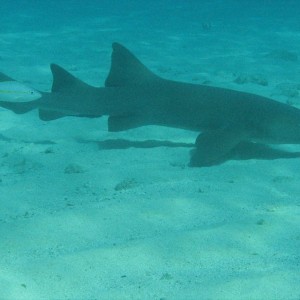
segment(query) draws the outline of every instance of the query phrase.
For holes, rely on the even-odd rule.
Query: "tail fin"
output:
[[[2,107],[10,110],[17,114],[23,114],[37,108],[38,100],[33,100],[35,101],[23,102],[16,102],[0,101],[0,106]],[[0,72],[0,82],[10,81],[14,81],[16,80],[12,78],[3,73]]]
[[[2,107],[10,110],[17,114],[23,114],[28,112],[38,107],[39,100],[33,100],[35,101],[25,102],[14,102],[0,101],[0,106]]]
[[[9,81],[15,81],[15,80],[5,74],[1,72],[0,73],[0,82]]]
[[[150,81],[156,80],[160,78],[151,71],[136,58],[130,51],[120,44],[114,42],[112,45],[113,50],[111,60],[111,66],[109,74],[105,82],[105,87],[115,87],[129,85],[141,84]]]

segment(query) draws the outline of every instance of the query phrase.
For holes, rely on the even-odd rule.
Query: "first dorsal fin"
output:
[[[83,82],[58,65],[54,64],[52,64],[50,65],[53,76],[52,92],[61,92],[66,90],[75,89],[78,87],[89,86]]]
[[[159,77],[152,72],[145,66],[127,49],[119,43],[113,43],[112,46],[113,50],[111,60],[111,66],[109,74],[105,82],[105,87],[114,87],[128,85],[133,85],[145,83],[145,82],[159,79]]]

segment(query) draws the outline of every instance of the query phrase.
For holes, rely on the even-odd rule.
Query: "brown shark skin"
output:
[[[51,120],[66,116],[91,117],[109,116],[108,127],[110,131],[120,131],[147,125],[158,125],[185,129],[200,132],[195,144],[196,147],[191,157],[190,166],[197,167],[216,165],[242,142],[269,144],[300,144],[300,109],[258,95],[221,88],[173,81],[161,78],[150,71],[128,50],[118,43],[114,43],[113,47],[111,68],[103,88],[93,87],[81,81],[57,65],[52,64],[53,84],[51,93],[42,93],[42,97],[38,100],[27,103],[0,102],[0,106],[10,109],[18,113],[24,113],[33,109],[39,109],[40,118],[44,120]]]

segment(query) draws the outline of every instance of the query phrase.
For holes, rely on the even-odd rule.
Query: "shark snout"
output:
[[[300,120],[299,122],[295,120],[287,120],[284,122],[285,121],[279,122],[277,122],[271,126],[270,131],[271,138],[275,143],[290,144],[300,144]]]

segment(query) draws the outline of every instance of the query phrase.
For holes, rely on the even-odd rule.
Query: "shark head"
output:
[[[282,110],[275,120],[269,123],[269,124],[266,128],[268,132],[267,133],[270,139],[270,143],[291,144],[300,144],[300,114],[299,110],[295,109],[294,107],[290,107],[290,109],[284,111]]]

